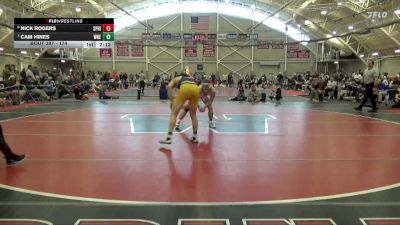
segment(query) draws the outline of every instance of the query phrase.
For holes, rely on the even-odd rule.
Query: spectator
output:
[[[257,88],[255,84],[252,84],[250,88],[250,92],[249,92],[247,100],[248,100],[248,102],[252,103],[256,103],[260,101],[261,99],[261,94],[259,90],[257,90]]]
[[[373,62],[372,60],[368,62],[368,68],[365,70],[364,83],[366,89],[364,95],[364,97],[360,105],[354,109],[358,111],[362,111],[362,107],[364,106],[368,99],[370,99],[372,106],[372,110],[369,110],[369,112],[377,112],[376,101],[376,96],[374,95],[374,91],[373,91],[375,84],[377,84],[378,73],[377,72],[373,67],[374,67],[374,60]]]
[[[243,85],[239,85],[238,88],[238,92],[236,96],[236,97],[229,99],[232,101],[244,101],[248,98],[244,96],[246,95],[245,94],[244,90]]]

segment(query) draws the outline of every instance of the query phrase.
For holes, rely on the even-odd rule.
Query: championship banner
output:
[[[306,50],[298,50],[297,55],[298,53],[298,58],[310,58],[310,50],[304,49]]]
[[[127,42],[118,42],[116,43],[117,49],[117,56],[129,56],[129,43]]]
[[[205,35],[207,34],[199,33],[195,33],[194,36],[194,38],[192,39],[197,40],[205,40],[207,36]]]
[[[298,51],[296,50],[288,50],[287,53],[287,58],[298,58]]]
[[[108,49],[99,49],[100,51],[99,50],[100,56],[100,58],[111,58],[112,56],[112,49],[110,48],[106,48]]]
[[[267,41],[257,41],[257,49],[269,49],[269,42]]]
[[[284,49],[284,42],[282,41],[271,41],[271,45],[272,49]]]
[[[211,40],[211,41],[209,40],[207,41],[203,41],[203,57],[215,57],[215,41]]]
[[[298,50],[299,48],[299,44],[287,44],[287,50]]]
[[[162,37],[163,35],[163,40],[171,40],[172,38],[172,34],[170,33],[163,33]]]
[[[144,56],[144,52],[143,41],[141,40],[133,40],[132,43],[132,53],[131,53],[133,57],[142,57]]]
[[[197,46],[195,41],[185,41],[185,57],[197,57]]]

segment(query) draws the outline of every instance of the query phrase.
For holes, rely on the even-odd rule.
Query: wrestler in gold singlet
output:
[[[172,136],[173,130],[175,126],[177,116],[179,112],[183,107],[187,100],[189,105],[189,110],[192,122],[193,132],[192,142],[198,143],[197,134],[198,122],[196,112],[197,114],[197,110],[200,93],[200,89],[196,84],[195,79],[192,77],[188,68],[186,68],[186,74],[177,77],[172,80],[168,85],[168,95],[171,102],[171,111],[170,115],[169,122],[168,134],[165,140],[160,140],[159,143],[164,144],[172,144]],[[178,87],[179,91],[174,101],[173,96],[173,89]]]

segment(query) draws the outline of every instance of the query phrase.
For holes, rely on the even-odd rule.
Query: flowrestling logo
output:
[[[388,14],[388,12],[386,11],[380,12],[374,11],[376,12],[367,12],[368,16],[368,19],[382,19],[387,18]]]

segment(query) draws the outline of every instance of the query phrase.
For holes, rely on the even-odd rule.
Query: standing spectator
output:
[[[6,87],[7,85],[8,87],[8,81],[11,75],[11,66],[10,64],[6,64],[2,72],[3,81]]]
[[[32,71],[32,66],[30,65],[28,65],[26,72],[26,78],[27,84],[31,84],[35,83],[36,79],[34,73]]]
[[[144,94],[145,82],[145,78],[146,78],[144,73],[143,72],[142,70],[139,75],[139,87],[141,91],[142,96]]]
[[[278,83],[279,83],[281,87],[283,84],[284,77],[283,76],[280,71],[277,76]]]

